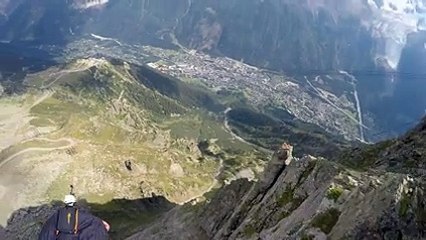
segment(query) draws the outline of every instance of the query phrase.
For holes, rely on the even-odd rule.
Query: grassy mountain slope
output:
[[[153,210],[155,217],[146,219],[139,215],[133,217],[127,208],[133,209],[133,205],[112,199],[122,198],[131,199],[148,198],[159,195],[174,203],[184,203],[190,200],[210,198],[217,187],[237,178],[256,178],[262,170],[270,150],[283,141],[297,142],[300,149],[298,155],[319,153],[326,155],[343,147],[333,145],[340,140],[308,124],[290,121],[291,116],[268,113],[249,106],[239,95],[224,95],[219,92],[213,92],[202,85],[185,82],[162,74],[150,68],[127,63],[121,60],[98,57],[73,60],[69,63],[52,67],[46,70],[28,75],[23,82],[25,92],[13,96],[9,95],[0,99],[0,104],[5,111],[0,115],[1,139],[8,139],[0,142],[0,198],[5,204],[0,207],[1,222],[5,223],[8,214],[19,208],[61,199],[68,189],[68,184],[73,184],[79,197],[87,200],[93,211],[114,224],[115,236],[121,239],[156,218],[158,214]],[[130,160],[132,164],[131,171],[125,167],[125,160]],[[223,111],[229,107],[235,107],[230,111]]]
[[[206,90],[199,89],[158,74],[147,69],[120,61],[107,60],[102,58],[89,58],[75,61],[27,76],[24,83],[28,91],[20,95],[4,97],[0,101],[5,112],[0,116],[2,139],[0,151],[0,198],[6,203],[1,209],[1,223],[13,209],[53,200],[61,199],[68,189],[69,184],[74,184],[78,195],[90,202],[104,203],[115,198],[134,199],[154,195],[162,195],[172,202],[182,203],[201,196],[219,183],[216,179],[222,180],[238,177],[239,172],[248,168],[252,178],[262,167],[265,154],[252,146],[236,139],[223,127],[223,121],[213,113],[209,112],[209,103],[216,108],[221,107]],[[126,159],[132,162],[131,172],[125,166]],[[164,86],[176,86],[163,91]],[[161,84],[154,87],[149,84]],[[22,192],[17,196],[16,191]]]

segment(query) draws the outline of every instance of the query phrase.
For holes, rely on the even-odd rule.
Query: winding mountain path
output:
[[[58,150],[63,150],[68,149],[74,146],[76,144],[75,143],[72,139],[66,138],[59,139],[55,140],[42,138],[37,138],[39,139],[31,139],[31,141],[38,140],[40,140],[48,142],[57,142],[66,141],[69,143],[68,144],[63,146],[57,147],[46,148],[38,147],[34,147],[28,148],[16,153],[4,160],[0,162],[0,169],[5,165],[17,158],[18,156],[31,152],[46,152]]]

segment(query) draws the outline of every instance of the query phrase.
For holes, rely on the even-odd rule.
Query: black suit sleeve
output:
[[[47,220],[43,227],[39,236],[38,240],[56,240],[56,230],[58,216],[58,212],[57,212]]]
[[[79,228],[79,235],[80,239],[85,239],[83,240],[90,239],[103,240],[107,240],[109,239],[107,230],[105,228],[102,222],[102,220],[94,216],[89,213],[85,212],[82,211],[80,215]]]

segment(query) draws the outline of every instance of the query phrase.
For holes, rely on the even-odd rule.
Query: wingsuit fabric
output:
[[[61,234],[57,235],[58,218],[59,219],[67,216],[60,216],[61,209],[59,210],[48,219],[46,223],[45,223],[39,236],[39,240],[107,240],[109,239],[107,230],[106,230],[102,220],[94,216],[87,211],[79,209],[78,231],[78,235],[68,234]]]

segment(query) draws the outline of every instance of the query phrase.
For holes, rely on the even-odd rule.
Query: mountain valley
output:
[[[2,98],[2,138],[0,167],[1,171],[2,197],[2,207],[8,209],[1,212],[3,224],[11,210],[38,202],[47,202],[61,198],[70,184],[75,186],[80,196],[91,202],[103,203],[114,198],[138,198],[142,196],[162,195],[178,203],[183,203],[196,198],[216,185],[216,177],[223,180],[249,169],[247,177],[252,178],[262,169],[263,159],[267,154],[233,137],[231,133],[223,127],[221,120],[204,110],[195,109],[197,102],[210,98],[207,92],[186,86],[177,84],[170,94],[182,94],[178,91],[186,91],[179,102],[167,96],[146,87],[135,76],[141,77],[141,70],[124,62],[115,65],[104,59],[89,58],[74,61],[64,67],[55,67],[27,76],[23,85],[27,87],[25,95]],[[132,169],[128,170],[124,165],[125,160],[132,161]],[[232,168],[227,164],[232,160]],[[19,190],[19,195],[11,194]]]
[[[426,3],[422,0],[314,0],[0,0],[0,240],[34,240],[46,219],[62,205],[60,201],[73,185],[80,207],[111,223],[111,239],[251,239],[262,240],[301,239],[426,239],[425,175],[426,137],[425,125]]]

